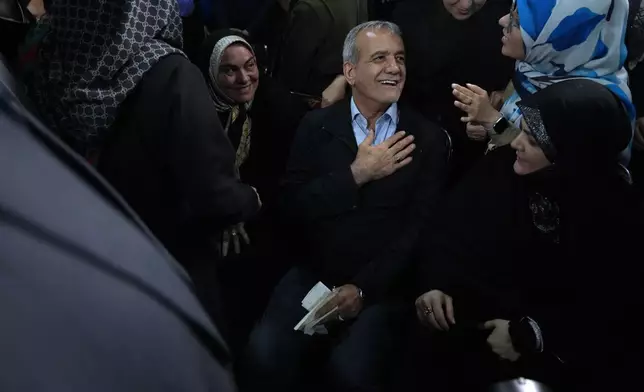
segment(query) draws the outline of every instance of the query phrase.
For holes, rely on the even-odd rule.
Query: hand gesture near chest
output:
[[[379,145],[374,146],[373,144],[375,137],[374,131],[370,130],[364,141],[359,146],[357,156],[351,165],[351,169],[356,183],[360,186],[366,183],[380,179],[390,175],[412,162],[411,154],[416,147],[413,143],[414,139],[413,135],[408,135],[403,131],[397,132],[392,136]]]

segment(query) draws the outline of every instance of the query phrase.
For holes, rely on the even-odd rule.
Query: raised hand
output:
[[[490,97],[486,91],[475,85],[466,83],[466,87],[456,84],[452,84],[453,94],[457,101],[453,102],[456,107],[466,112],[467,116],[462,117],[461,121],[466,123],[470,122],[479,124],[487,129],[491,129],[500,116],[500,112],[493,107],[490,101]]]
[[[359,146],[357,155],[354,161],[351,165],[351,169],[355,180],[358,185],[362,185],[368,182],[380,179],[390,175],[410,163],[413,159],[410,155],[416,147],[413,143],[414,139],[413,135],[407,136],[404,131],[397,132],[392,136],[379,145],[373,146],[375,134],[371,129],[366,138]]]

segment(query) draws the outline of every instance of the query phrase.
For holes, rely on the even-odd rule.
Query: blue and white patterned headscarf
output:
[[[552,84],[566,80],[578,78],[591,79],[606,86],[621,99],[631,119],[635,120],[635,110],[628,85],[628,76],[624,66],[627,54],[625,39],[629,6],[629,0],[515,0],[526,56],[525,61],[517,61],[514,82],[515,92],[505,103],[501,111],[505,117],[519,127],[521,118],[521,114],[516,104],[521,98],[534,93]]]

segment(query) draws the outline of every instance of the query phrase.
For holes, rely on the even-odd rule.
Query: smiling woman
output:
[[[272,257],[279,239],[272,234],[281,232],[274,214],[273,203],[286,162],[293,134],[306,108],[299,100],[260,71],[251,43],[239,31],[223,30],[212,33],[206,40],[196,60],[197,65],[201,70],[209,88],[212,101],[210,110],[216,111],[235,152],[236,175],[244,182],[256,188],[261,196],[263,203],[261,216],[253,221],[239,222],[225,229],[217,238],[221,257],[226,259],[218,271],[222,282],[222,294],[227,317],[233,329],[229,342],[234,352],[243,343],[257,313],[261,311],[262,287],[272,286],[272,276],[281,274],[279,264],[261,262],[278,258]],[[253,291],[241,290],[250,286],[254,287]],[[257,272],[249,277],[248,270]]]
[[[630,321],[629,310],[641,302],[639,265],[630,262],[631,244],[641,238],[642,228],[635,211],[637,202],[628,183],[620,174],[617,155],[629,142],[631,131],[630,121],[617,94],[592,80],[576,79],[554,84],[526,98],[519,104],[525,118],[521,135],[512,142],[512,148],[503,147],[487,155],[443,201],[419,244],[419,296],[416,303],[418,320],[430,328],[409,343],[415,355],[409,355],[411,384],[425,387],[423,380],[431,379],[433,392],[459,390],[482,390],[493,381],[520,375],[546,383],[556,391],[589,390],[622,390],[611,384],[621,382],[632,351],[627,348],[639,341],[640,321]],[[597,330],[588,324],[588,314],[610,307],[611,321],[602,325],[602,334],[611,337],[609,344],[595,344]],[[593,260],[611,260],[611,265],[588,262]],[[413,387],[397,389],[412,392],[419,389]],[[430,330],[450,331],[437,335]]]

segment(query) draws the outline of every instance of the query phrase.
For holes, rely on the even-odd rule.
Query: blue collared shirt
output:
[[[375,129],[375,139],[373,144],[377,145],[383,142],[395,133],[398,125],[398,108],[397,103],[393,103],[383,115],[376,120]],[[352,97],[351,102],[351,107],[352,125],[357,144],[361,144],[368,135],[368,125],[367,120],[360,112]]]

